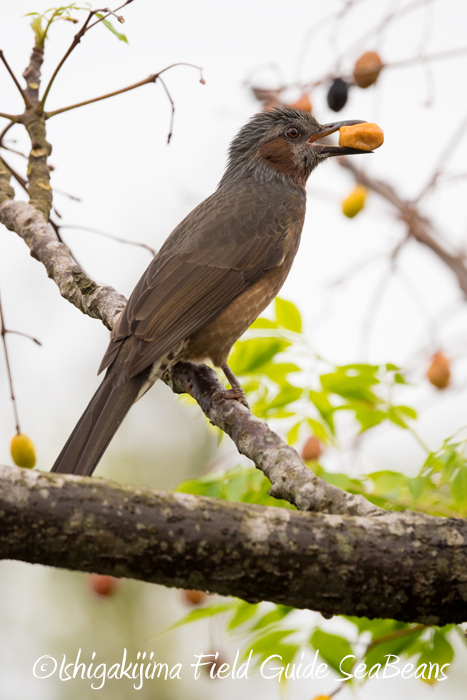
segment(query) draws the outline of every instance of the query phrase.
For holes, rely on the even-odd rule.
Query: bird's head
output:
[[[320,139],[339,130],[341,126],[363,123],[363,120],[343,121],[322,125],[309,113],[289,107],[278,107],[254,115],[246,125],[242,127],[232,142],[229,151],[229,162],[221,184],[240,178],[252,175],[264,181],[280,178],[290,180],[303,188],[312,170],[320,163],[333,156],[368,153],[369,151],[320,143]]]

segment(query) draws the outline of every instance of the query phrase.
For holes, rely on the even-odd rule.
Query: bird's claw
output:
[[[250,408],[248,403],[244,392],[242,388],[235,388],[237,387],[229,389],[223,388],[219,388],[215,390],[211,397],[211,406],[214,407],[214,403],[223,400],[237,400],[250,411]]]

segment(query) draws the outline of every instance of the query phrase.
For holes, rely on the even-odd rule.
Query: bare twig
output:
[[[198,66],[186,63],[176,63],[163,69],[159,72],[151,75],[143,80],[121,89],[78,103],[62,108],[45,113],[45,118],[48,119],[59,114],[90,104],[107,99],[114,96],[119,95],[150,83],[154,83],[159,79],[167,92],[165,85],[160,77],[163,73],[172,68],[178,66],[190,66],[196,69],[200,72],[200,82],[204,83],[204,79],[202,76],[202,69]],[[173,108],[173,103],[169,94],[168,96]]]
[[[4,350],[6,365],[8,379],[10,390],[10,396],[13,407],[16,430],[17,434],[21,433],[20,428],[19,418],[14,391],[10,364],[6,340],[6,336],[8,332],[5,326],[2,304],[0,298],[0,333]]]
[[[447,59],[467,54],[467,47],[460,47],[458,48],[430,54],[419,55],[409,58],[391,62],[383,65],[386,68],[394,68],[405,67],[409,65],[414,65],[414,64]]]
[[[28,191],[27,186],[27,180],[24,178],[11,166],[2,158],[0,158],[1,161],[10,172],[11,174],[24,190],[26,192]]]
[[[30,108],[31,104],[25,92],[19,83],[17,79],[7,61],[4,55],[3,50],[0,49],[0,59],[4,64],[6,68],[13,80],[24,101],[26,108]]]
[[[101,12],[108,13],[101,17],[96,21],[88,27],[87,31],[88,31],[112,14],[118,17],[115,13],[131,3],[134,0],[125,0],[127,1],[120,6],[114,11],[109,10],[109,7],[102,10],[98,9],[94,11],[94,15]],[[123,17],[119,18],[119,22],[124,21]]]
[[[54,188],[54,193],[67,197],[67,198],[77,202],[81,202],[82,200],[81,198],[64,191],[55,187]]]
[[[12,115],[7,113],[1,112],[0,113],[0,117],[11,121],[15,123],[19,121],[19,115]]]
[[[391,633],[381,637],[375,639],[366,646],[366,652],[378,645],[414,634],[424,630],[427,626],[420,624],[405,628],[403,628]]]
[[[59,72],[69,56],[80,42],[85,33],[108,16],[108,14],[100,18],[90,26],[89,23],[96,12],[106,12],[106,10],[91,10],[83,25],[74,37],[70,46],[63,57],[60,61],[50,79],[40,103],[40,110],[43,111],[50,90]],[[126,0],[126,2],[118,8],[115,8],[118,10],[131,3],[134,0]]]
[[[412,202],[402,199],[394,188],[386,182],[373,178],[357,168],[349,159],[338,158],[339,165],[352,173],[357,181],[377,193],[395,207],[399,217],[407,226],[408,234],[420,243],[431,249],[452,271],[457,278],[458,283],[465,296],[467,296],[467,268],[462,254],[454,254],[448,251],[435,237],[435,228],[431,221],[420,214]]]
[[[36,344],[42,347],[42,343],[38,339],[31,335],[26,333],[14,330],[13,330],[8,329],[7,333],[21,336],[26,338],[32,341]]]
[[[77,225],[60,225],[60,229],[70,229],[87,231],[110,239],[120,243],[139,247],[143,248],[147,250],[154,256],[156,255],[156,251],[148,245],[143,243],[138,242],[134,242],[124,238],[119,237],[115,235],[100,231],[94,228],[85,226]]]
[[[173,130],[173,126],[175,110],[175,106],[173,100],[167,87],[163,79],[159,77],[159,81],[162,85],[166,93],[168,99],[171,105],[171,117],[168,136],[167,139],[167,144],[169,144],[172,136]]]
[[[5,145],[4,143],[0,144],[0,145],[3,149],[16,154],[24,158],[24,159],[28,159],[28,156],[22,152],[18,150]]]
[[[467,126],[467,115],[465,115],[461,121],[460,125],[449,139],[439,158],[431,178],[414,201],[414,203],[419,203],[422,198],[435,186],[442,172],[443,167],[446,163],[459,142],[465,134]]]
[[[17,122],[15,121],[11,121],[3,130],[0,134],[0,146],[2,145],[4,137],[8,132]]]

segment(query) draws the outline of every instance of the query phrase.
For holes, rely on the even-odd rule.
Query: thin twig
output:
[[[80,202],[83,200],[82,199],[78,197],[55,187],[53,188],[55,194],[59,194],[68,198],[74,201]]]
[[[155,83],[159,78],[167,93],[167,89],[160,77],[163,73],[172,68],[178,66],[189,66],[197,69],[200,73],[200,81],[203,85],[205,83],[202,73],[202,68],[193,64],[185,63],[175,63],[163,69],[156,74],[152,74],[143,80],[121,89],[78,103],[62,108],[45,113],[45,118],[48,119],[61,113],[107,99],[109,98],[132,90],[150,83]],[[173,106],[173,103],[169,95],[169,97]]]
[[[13,122],[17,122],[19,119],[19,115],[13,115],[1,112],[0,113],[0,117],[9,120]]]
[[[7,133],[17,122],[15,121],[11,121],[10,124],[7,125],[0,134],[0,145],[1,147],[4,138]]]
[[[109,8],[104,8],[103,10],[95,10],[96,16],[98,12],[103,12],[107,13],[106,18],[110,15],[114,16],[117,20],[118,22],[123,24],[125,21],[124,17],[120,15],[118,15],[113,11]],[[100,18],[98,19],[104,19],[104,17]]]
[[[90,26],[89,23],[93,16],[98,12],[107,10],[91,10],[83,25],[74,37],[70,46],[63,57],[60,61],[52,75],[46,88],[39,107],[41,111],[43,111],[47,97],[54,82],[60,70],[67,59],[72,52],[80,42],[85,33],[94,26],[103,20],[108,14],[100,18]],[[118,10],[131,3],[134,0],[126,0],[126,2],[118,8],[115,9]]]
[[[12,375],[10,365],[6,339],[6,335],[8,332],[5,326],[3,311],[0,298],[0,333],[2,340],[5,355],[6,367],[10,390],[10,397],[12,401],[17,434],[21,433],[17,406],[13,386]]]
[[[404,637],[425,630],[426,626],[422,624],[418,624],[408,628],[399,629],[394,632],[378,638],[369,643],[365,650],[368,651],[378,645]]]
[[[27,186],[28,184],[26,179],[24,178],[16,171],[2,158],[0,158],[1,162],[7,167],[11,174],[14,178],[21,186],[26,192],[28,191]]]
[[[101,12],[107,12],[109,13],[101,17],[91,25],[88,27],[86,31],[88,31],[98,24],[100,22],[107,18],[110,14],[113,14],[119,10],[120,10],[132,2],[134,1],[132,0],[126,0],[126,2],[120,6],[113,12],[107,8],[100,10],[99,9],[94,11],[94,14]]]
[[[156,251],[148,245],[143,243],[135,242],[95,229],[90,227],[78,225],[61,225],[59,229],[71,229],[87,231],[110,239],[120,243],[125,244],[141,247],[147,250],[154,256],[156,255]]]
[[[397,68],[424,62],[440,60],[452,58],[456,56],[467,54],[467,47],[458,47],[460,48],[425,55],[417,56],[388,63],[383,65],[386,68]]]
[[[20,151],[0,143],[0,145],[3,149],[16,154],[24,158],[24,159],[28,159],[28,156]]]
[[[162,85],[166,93],[168,99],[171,105],[171,117],[169,131],[167,139],[167,144],[169,144],[172,136],[173,130],[173,126],[175,110],[175,106],[173,100],[167,87],[163,79],[159,77],[159,81]]]
[[[31,340],[32,341],[36,344],[40,346],[42,346],[42,342],[38,340],[38,339],[31,335],[26,333],[14,330],[8,330],[7,333],[21,336]]]
[[[27,96],[17,79],[7,61],[4,55],[3,50],[0,49],[0,59],[4,64],[6,68],[13,80],[24,101],[26,108],[30,108],[31,104]]]
[[[449,140],[439,158],[431,179],[421,191],[417,198],[413,201],[418,204],[422,198],[432,189],[437,182],[443,167],[448,160],[454,149],[458,144],[461,138],[464,136],[467,125],[467,115],[465,115],[461,121],[459,126]]]

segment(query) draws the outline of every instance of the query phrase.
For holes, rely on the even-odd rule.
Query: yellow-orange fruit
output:
[[[89,586],[92,591],[98,595],[104,597],[112,597],[117,591],[120,585],[120,579],[111,576],[95,574],[90,574],[88,578]]]
[[[304,93],[297,101],[289,105],[290,107],[304,111],[310,113],[312,112],[312,104],[308,93]]]
[[[339,146],[357,148],[361,150],[370,151],[378,148],[384,143],[384,132],[379,126],[373,123],[364,123],[354,125],[341,127],[339,131]]]
[[[26,434],[18,433],[12,439],[10,445],[10,450],[13,461],[17,466],[30,469],[33,468],[36,462],[36,457],[34,445],[31,439]]]
[[[332,700],[331,696],[321,695],[317,696],[316,696],[311,700]]]
[[[301,456],[304,461],[317,460],[321,456],[322,452],[322,443],[316,436],[312,435],[307,440],[303,446]]]
[[[356,185],[355,189],[342,201],[342,211],[345,216],[349,218],[353,218],[364,208],[367,195],[367,188],[361,185]]]
[[[361,88],[367,88],[376,82],[383,66],[384,65],[379,55],[376,52],[370,51],[363,54],[357,61],[354,68],[353,76],[356,84]]]
[[[187,590],[182,590],[182,598],[185,603],[190,605],[197,606],[201,605],[205,601],[208,596],[205,592],[196,590],[191,590],[185,589]]]
[[[450,362],[442,353],[438,352],[433,357],[429,368],[427,372],[427,377],[430,383],[439,389],[443,389],[447,387],[450,381]]]

